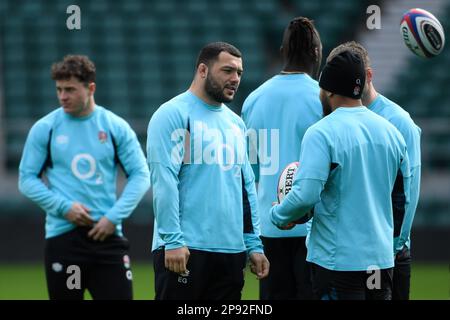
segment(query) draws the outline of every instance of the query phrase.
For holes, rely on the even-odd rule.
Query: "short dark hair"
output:
[[[303,63],[311,61],[316,57],[315,47],[320,44],[320,36],[314,25],[314,21],[304,17],[297,17],[292,19],[286,29],[289,34],[286,45],[287,60],[290,62]]]
[[[196,66],[197,67],[202,63],[203,63],[209,66],[211,62],[216,60],[220,53],[224,51],[236,57],[241,58],[242,56],[241,52],[234,46],[228,43],[224,42],[214,42],[208,44],[202,48],[197,59]]]
[[[51,75],[53,80],[68,80],[72,77],[76,78],[87,86],[90,82],[95,82],[96,76],[96,69],[94,64],[87,56],[81,55],[68,55],[64,57],[63,61],[57,62],[52,65],[51,71]]]
[[[342,44],[338,46],[332,50],[327,58],[327,62],[331,60],[337,55],[345,51],[349,51],[356,54],[360,56],[364,62],[366,68],[370,67],[371,66],[371,62],[369,57],[368,52],[360,43],[354,41],[350,41]]]

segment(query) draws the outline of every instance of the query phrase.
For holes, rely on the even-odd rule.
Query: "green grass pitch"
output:
[[[39,264],[15,264],[13,265],[0,265],[0,300],[14,300],[18,299],[33,300],[37,300],[48,299],[47,295],[43,265]],[[417,263],[413,265],[411,285],[411,299],[425,299],[448,300],[450,297],[450,271],[448,265],[430,264],[419,264]],[[153,269],[151,264],[136,263],[132,265],[133,273],[134,298],[142,300],[150,299],[154,299],[154,284]],[[254,299],[258,299],[258,282],[253,274],[247,271],[243,295],[243,300]],[[89,294],[85,296],[89,299]]]

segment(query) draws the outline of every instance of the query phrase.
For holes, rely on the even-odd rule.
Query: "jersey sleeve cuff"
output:
[[[165,250],[170,250],[177,249],[183,247],[187,246],[186,245],[184,242],[178,241],[180,242],[166,243],[165,248]]]
[[[117,225],[121,223],[121,219],[117,218],[112,212],[108,212],[105,216],[110,222],[117,226]]]
[[[74,201],[64,200],[59,212],[61,216],[63,216],[67,213],[68,213],[71,208],[73,204],[73,202]]]

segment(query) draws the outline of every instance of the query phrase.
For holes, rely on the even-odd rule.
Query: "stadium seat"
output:
[[[82,30],[68,31],[65,27],[65,11],[72,2],[68,0],[35,1],[23,6],[14,0],[3,0],[0,4],[4,17],[0,23],[3,30],[2,49],[3,80],[5,89],[5,116],[16,119],[22,117],[35,120],[57,104],[53,83],[50,78],[50,65],[70,52],[89,55],[97,65],[98,89],[95,97],[98,102],[118,111],[134,125],[142,128],[141,121],[147,121],[151,114],[161,103],[187,88],[192,78],[199,48],[208,42],[222,40],[235,44],[243,53],[245,73],[237,98],[231,105],[238,114],[244,98],[263,81],[273,75],[274,62],[266,60],[278,55],[280,36],[288,20],[297,15],[309,16],[315,20],[325,46],[324,54],[339,41],[342,35],[353,31],[345,24],[341,24],[342,19],[353,17],[364,9],[365,2],[355,0],[343,1],[320,0],[312,1],[295,1],[259,0],[215,2],[207,0],[183,1],[174,0],[156,1],[134,0],[130,1],[86,0],[76,1],[82,12]],[[425,74],[432,74],[443,83],[449,80],[446,67],[425,71],[422,65],[414,74],[401,76],[402,81],[408,82],[394,96],[401,103],[409,104],[412,113],[430,116],[426,103],[435,103],[437,96],[445,99],[443,105],[448,105],[449,93],[438,86],[428,86],[423,98],[410,101],[409,94],[414,82]],[[447,67],[450,63],[450,54],[441,57]],[[442,107],[442,114],[447,114],[449,108]],[[322,10],[325,5],[330,10]]]

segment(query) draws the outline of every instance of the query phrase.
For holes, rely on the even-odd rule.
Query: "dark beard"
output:
[[[323,117],[325,117],[332,113],[332,111],[331,107],[327,98],[326,97],[323,99],[321,99],[322,106],[323,112]]]
[[[233,100],[227,97],[223,94],[223,88],[221,88],[219,84],[215,81],[215,79],[208,74],[206,78],[205,85],[205,90],[208,95],[215,101],[219,103],[230,102]]]

